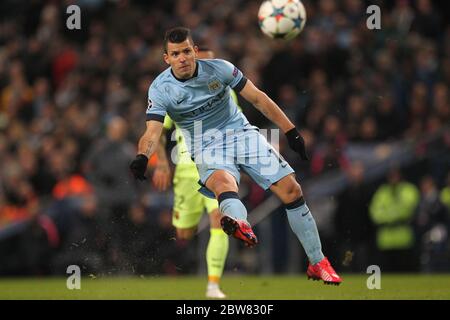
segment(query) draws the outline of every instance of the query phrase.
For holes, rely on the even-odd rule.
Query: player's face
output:
[[[192,77],[195,71],[196,63],[195,61],[197,56],[198,48],[191,43],[189,39],[188,39],[180,43],[175,43],[167,42],[167,53],[164,54],[164,58],[165,62],[171,66],[173,72],[177,78],[183,79],[187,79]]]

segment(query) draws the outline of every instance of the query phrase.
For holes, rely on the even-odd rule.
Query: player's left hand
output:
[[[303,138],[296,128],[294,126],[294,128],[286,132],[285,134],[287,138],[290,148],[299,154],[302,160],[309,160],[309,158],[306,152],[305,142]]]

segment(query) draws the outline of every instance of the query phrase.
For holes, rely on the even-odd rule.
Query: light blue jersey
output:
[[[227,129],[252,128],[257,129],[251,126],[230,95],[230,88],[240,91],[244,86],[247,80],[240,71],[232,64],[224,60],[218,59],[198,59],[196,71],[192,78],[185,80],[180,80],[175,77],[170,68],[161,73],[150,86],[148,96],[147,120],[155,120],[162,121],[167,113],[182,130],[191,153],[194,154],[194,149],[203,147],[203,135],[206,131],[215,129],[225,133]],[[196,123],[197,129],[193,130]],[[199,126],[201,120],[201,131]]]
[[[214,194],[204,187],[205,182],[215,170],[225,170],[234,176],[238,184],[240,180],[240,170],[246,171],[263,189],[268,189],[271,185],[294,171],[258,131],[257,127],[251,125],[233,100],[230,94],[230,87],[239,93],[245,85],[247,80],[240,71],[233,64],[221,59],[197,60],[197,67],[193,77],[186,80],[176,79],[170,68],[162,72],[154,81],[149,88],[148,107],[146,112],[147,120],[163,121],[167,113],[181,130],[185,139],[189,151],[197,166],[203,188],[199,190],[207,196],[214,198]]]

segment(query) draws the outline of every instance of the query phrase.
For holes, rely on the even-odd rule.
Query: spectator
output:
[[[347,156],[345,154],[346,137],[342,132],[341,120],[337,116],[329,115],[325,118],[324,123],[322,143],[318,143],[312,157],[311,164],[311,174],[316,175],[321,174],[334,169],[346,170],[349,164]]]
[[[10,119],[19,119],[25,122],[30,121],[33,115],[31,104],[33,95],[33,91],[27,82],[24,72],[22,62],[16,60],[11,65],[9,71],[9,85],[4,88],[0,92],[0,112],[4,112]]]
[[[416,271],[417,269],[413,223],[414,216],[419,200],[419,192],[416,187],[412,184],[403,180],[399,168],[392,168],[388,174],[388,181],[377,189],[370,202],[369,210],[371,219],[376,228],[376,244],[381,256],[380,266],[381,270],[388,272],[397,271]]]
[[[441,190],[440,195],[440,199],[443,204],[446,205],[447,208],[450,213],[450,171],[448,171],[447,176],[446,186]]]
[[[415,220],[416,230],[420,248],[420,259],[422,272],[445,272],[450,270],[450,266],[448,253],[449,245],[450,217],[447,208],[439,199],[439,193],[435,183],[431,176],[426,176],[422,178],[420,186],[421,192],[421,199],[418,206],[417,214]]]
[[[161,272],[165,257],[164,254],[160,254],[159,243],[158,239],[160,231],[157,225],[153,224],[149,219],[145,206],[140,203],[130,206],[128,214],[120,233],[116,239],[112,257],[116,266],[125,273],[138,275],[143,274],[156,274]],[[165,241],[169,242],[169,239],[165,239]]]
[[[130,206],[135,196],[136,190],[133,183],[130,182],[128,171],[126,169],[135,152],[135,148],[130,142],[126,141],[128,126],[124,119],[118,116],[112,118],[107,125],[105,138],[98,141],[93,145],[86,158],[84,164],[84,171],[95,190],[100,206],[106,210],[107,217],[100,217],[106,223],[106,227],[110,229],[110,237],[119,232],[116,228],[121,228],[125,219]]]
[[[389,94],[382,97],[377,101],[376,108],[376,119],[378,130],[378,135],[381,140],[385,141],[389,139],[393,139],[398,138],[398,134],[402,129],[402,124],[400,118],[397,111],[394,106],[394,98]]]
[[[413,30],[414,30],[427,37],[433,38],[437,38],[439,36],[441,28],[441,18],[438,12],[435,11],[430,0],[417,0],[417,12],[413,21]]]
[[[83,271],[87,273],[97,274],[106,270],[106,266],[107,240],[101,226],[101,222],[98,217],[99,213],[99,209],[97,200],[94,194],[89,195],[83,195],[74,199],[72,210],[62,214],[70,214],[68,229],[63,235],[63,241],[59,253],[54,257],[53,264],[55,273],[60,274],[65,274],[66,270],[69,265],[78,265]]]
[[[370,219],[368,205],[373,194],[373,186],[368,184],[364,181],[364,177],[366,170],[361,162],[357,162],[351,164],[347,172],[347,177],[349,185],[338,197],[338,204],[336,211],[334,224],[335,224],[339,255],[344,260],[341,267],[348,271],[359,272],[364,271],[370,263],[370,259],[374,250],[374,227]]]

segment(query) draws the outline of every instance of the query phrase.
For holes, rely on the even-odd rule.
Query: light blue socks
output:
[[[239,198],[238,194],[235,192],[230,191],[221,193],[218,198],[219,203],[219,207],[222,214],[226,215],[239,220],[243,220],[247,221],[247,211],[245,207]]]
[[[290,226],[300,241],[308,257],[311,264],[315,264],[321,261],[324,257],[322,251],[320,239],[317,227],[314,219],[302,196],[300,199],[290,204],[286,205],[286,210]]]

